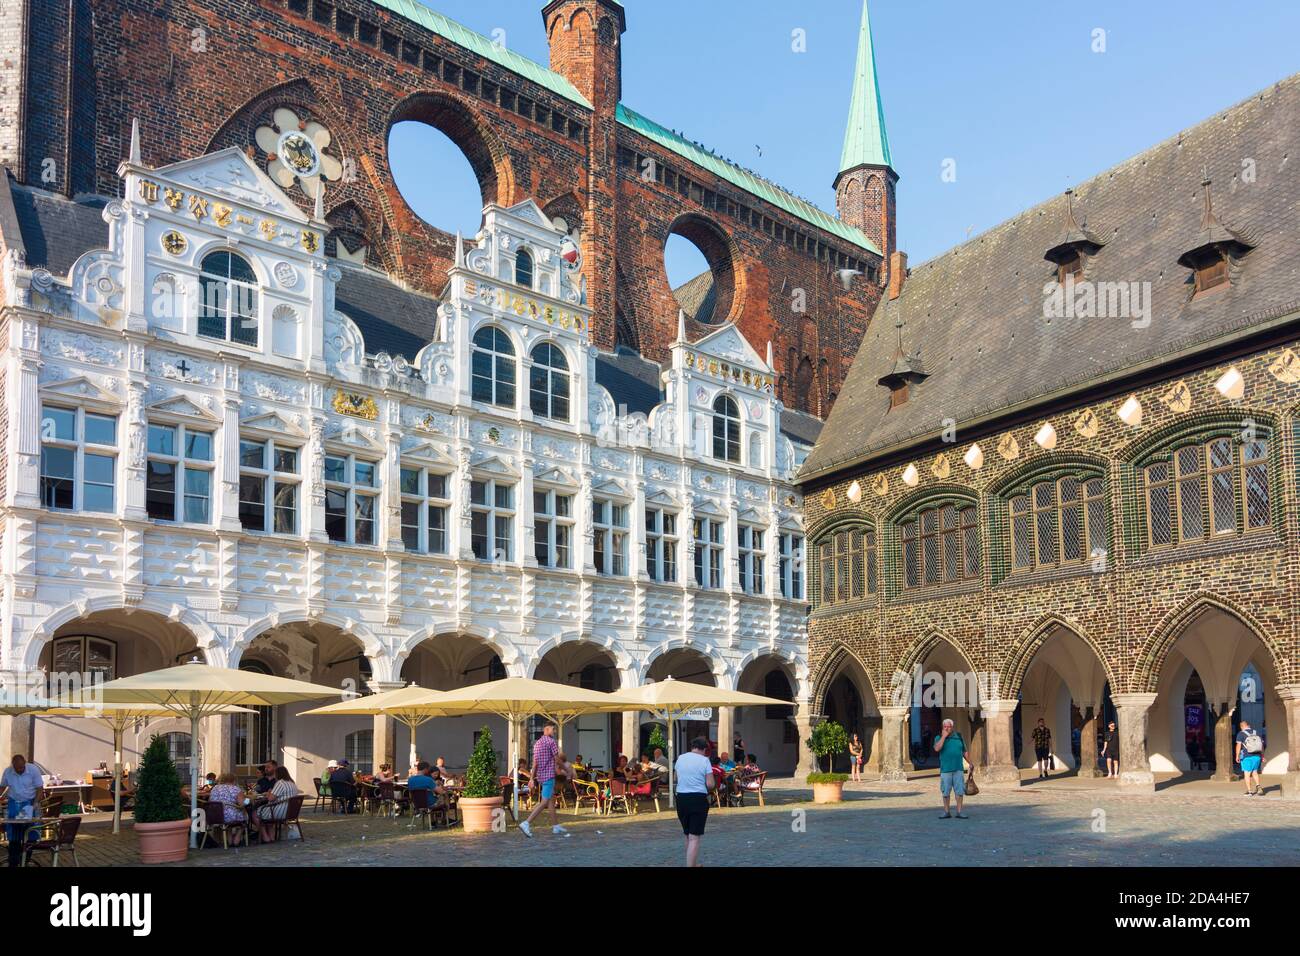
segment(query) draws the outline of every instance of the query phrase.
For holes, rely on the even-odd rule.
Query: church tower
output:
[[[898,177],[892,166],[888,140],[876,69],[873,43],[867,4],[864,0],[861,21],[853,88],[839,171],[834,183],[838,216],[844,222],[859,229],[869,237],[881,251],[886,270],[890,267],[890,256],[896,249],[896,185]]]

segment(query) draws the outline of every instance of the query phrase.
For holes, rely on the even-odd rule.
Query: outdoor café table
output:
[[[89,784],[82,781],[70,781],[42,787],[48,793],[57,793],[71,791],[76,791],[78,806],[81,813],[97,812],[90,807],[86,799],[86,792],[88,788],[93,790],[93,784]]]

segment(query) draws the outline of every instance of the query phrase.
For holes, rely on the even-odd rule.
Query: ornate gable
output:
[[[729,323],[690,345],[693,350],[721,360],[770,373],[774,371],[750,345],[733,323]]]
[[[152,170],[150,175],[186,187],[303,224],[310,220],[276,183],[238,148],[231,147],[211,154],[187,160]]]
[[[215,423],[220,421],[219,417],[211,411],[198,404],[185,395],[178,395],[162,399],[147,406],[146,411],[151,414],[160,414],[201,421],[207,423]]]
[[[116,405],[121,405],[121,400],[118,396],[103,388],[87,376],[77,376],[69,379],[41,385],[40,390],[43,397],[63,397],[78,403],[86,402]]]
[[[265,413],[242,419],[240,424],[242,429],[248,429],[275,434],[285,434],[297,437],[306,437],[303,429],[275,411]]]

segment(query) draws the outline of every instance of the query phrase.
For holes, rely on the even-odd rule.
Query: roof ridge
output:
[[[1230,105],[1214,112],[1192,126],[1181,129],[1147,148],[1103,169],[1072,187],[1075,197],[1098,181],[1152,155],[1171,144],[1179,144],[1188,137],[1206,128],[1213,122],[1221,122],[1225,116],[1242,109],[1266,96],[1274,94],[1284,87],[1293,84],[1300,84],[1299,71],[1253,93]],[[909,274],[937,265],[940,261],[978,243],[1059,200],[1062,193],[1048,197],[991,226],[983,231],[909,268]],[[908,289],[904,284],[904,296]]]

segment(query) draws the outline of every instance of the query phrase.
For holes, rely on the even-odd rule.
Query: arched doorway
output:
[[[1220,606],[1208,603],[1182,623],[1159,668],[1148,733],[1151,772],[1168,774],[1177,782],[1207,777],[1225,782],[1241,774],[1233,755],[1238,722],[1244,715],[1265,739],[1264,775],[1285,773],[1289,746],[1284,704],[1276,693],[1277,676],[1272,654],[1249,625]]]
[[[881,753],[881,720],[877,702],[869,676],[858,659],[846,650],[842,649],[827,659],[826,666],[830,672],[823,685],[826,689],[818,703],[821,715],[840,724],[848,734],[858,733],[864,745],[864,761],[869,768],[879,769]],[[847,755],[841,755],[836,770],[847,767]]]
[[[1051,735],[1051,760],[1057,772],[1073,771],[1081,777],[1098,776],[1098,734],[1104,724],[1109,706],[1106,676],[1102,663],[1093,648],[1070,628],[1060,624],[1051,624],[1029,662],[1019,688],[1020,704],[1012,721],[1017,765],[1021,769],[1036,767],[1036,759],[1033,730],[1041,718]]]
[[[505,678],[509,675],[500,655],[488,641],[471,634],[452,632],[431,637],[416,645],[401,666],[401,681],[436,690],[451,690]],[[493,714],[430,719],[416,729],[416,749],[418,758],[433,763],[440,756],[450,768],[464,768],[484,726],[488,727],[497,757],[499,771],[505,774],[509,743],[507,721]],[[399,768],[404,768],[410,751],[410,730],[399,724],[396,730],[395,755]]]
[[[345,718],[301,716],[303,712],[333,701],[320,699],[257,709],[254,714],[221,718],[229,732],[228,748],[237,774],[254,775],[262,762],[273,759],[287,767],[296,784],[307,793],[312,792],[314,778],[322,776],[329,760],[365,756],[366,750],[354,747],[349,756],[347,737],[358,732],[373,735],[373,721],[366,717]],[[279,624],[255,635],[238,657],[238,668],[339,688],[339,700],[346,694],[369,693],[373,666],[359,637],[331,623],[318,620]]]
[[[761,767],[773,774],[789,774],[797,770],[799,737],[795,722],[795,701],[798,682],[791,662],[775,654],[766,654],[756,658],[743,669],[737,682],[737,690],[792,702],[790,706],[776,706],[732,708],[734,730],[742,736],[748,752],[755,755]],[[719,740],[718,746],[723,750],[730,749],[731,741]]]
[[[113,680],[173,666],[194,658],[204,659],[193,632],[183,624],[150,610],[130,607],[95,611],[59,626],[38,653],[38,666],[47,674],[47,691],[54,696],[72,696],[93,682]],[[46,772],[57,773],[67,779],[82,779],[86,772],[113,767],[113,731],[96,719],[37,717],[16,720],[31,720],[31,755]],[[164,735],[174,756],[189,760],[192,747],[188,720],[165,718],[160,720],[136,722],[125,728],[122,759],[125,769],[134,770],[154,734]],[[206,741],[200,740],[201,755]]]
[[[932,741],[940,733],[944,719],[952,719],[956,730],[968,743],[975,764],[982,763],[984,745],[981,720],[979,716],[982,697],[978,673],[962,652],[948,640],[937,636],[922,657],[919,674],[919,688],[912,688],[909,755],[914,769],[933,769],[938,767],[937,755],[933,752]]]
[[[536,666],[533,676],[537,679],[603,692],[619,690],[622,684],[617,662],[613,654],[603,646],[585,641],[569,641],[557,645],[546,652]],[[582,715],[565,723],[561,732],[560,747],[567,757],[582,756],[585,766],[610,767],[616,754],[627,753],[630,758],[640,755],[628,752],[632,748],[624,746],[623,715],[616,713]],[[541,733],[542,720],[535,720],[529,730],[528,745]]]
[[[703,652],[689,647],[668,649],[652,662],[646,674],[647,681],[670,679],[716,687],[712,662]],[[707,715],[702,712],[691,719],[675,721],[676,740],[674,746],[679,754],[689,748],[689,742],[697,736],[709,740],[713,753],[727,749],[718,738],[718,708],[712,708]],[[637,753],[648,742],[651,728],[656,721],[648,713],[642,712]]]

